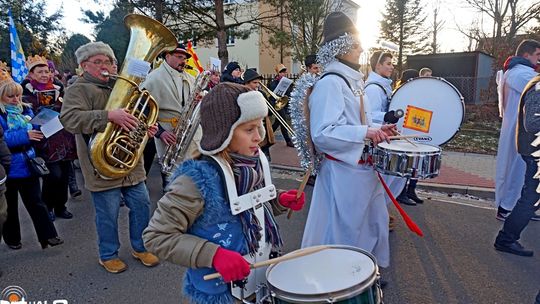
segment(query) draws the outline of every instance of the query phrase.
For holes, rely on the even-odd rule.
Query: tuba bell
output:
[[[147,132],[150,126],[154,125],[157,121],[158,109],[157,103],[147,90],[142,90],[138,87],[143,78],[133,74],[130,68],[139,65],[143,61],[150,63],[162,52],[166,50],[174,50],[178,42],[173,33],[158,21],[141,15],[129,14],[124,19],[124,23],[130,30],[130,40],[123,65],[118,75],[109,75],[118,79],[114,86],[106,105],[105,110],[125,109],[139,120],[137,128],[132,131],[125,131],[118,125],[108,122],[105,131],[95,134],[90,142],[90,159],[97,173],[105,179],[114,179],[126,176],[136,167],[142,154],[148,138]]]

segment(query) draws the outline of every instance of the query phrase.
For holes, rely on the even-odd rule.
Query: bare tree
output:
[[[500,49],[501,44],[510,44],[518,33],[522,29],[538,16],[540,12],[540,1],[501,0],[463,0],[467,6],[474,9],[478,12],[489,17],[492,22],[492,30],[490,35],[483,32],[480,26],[477,30],[483,33],[478,36],[489,36],[492,42],[485,46],[484,50],[493,55],[497,56],[498,49]]]
[[[224,67],[228,62],[227,38],[233,35],[239,39],[245,39],[253,32],[264,26],[266,21],[279,17],[279,11],[274,7],[266,7],[260,4],[269,1],[237,0],[231,0],[226,3],[222,0],[196,0],[192,1],[182,0],[118,0],[118,2],[128,2],[135,8],[136,12],[147,15],[165,24],[182,40],[191,39],[203,43],[213,43],[217,37],[218,55]]]
[[[275,21],[273,27],[270,23],[265,26],[265,30],[271,34],[270,44],[274,47],[284,48],[292,50],[292,54],[294,59],[301,62],[307,55],[316,53],[323,37],[323,26],[325,18],[331,11],[338,11],[343,9],[343,0],[280,0],[268,1],[269,4],[280,8],[282,13],[280,19],[286,21],[286,26],[277,23],[281,20]]]
[[[432,22],[430,26],[431,28],[432,43],[430,45],[431,49],[431,53],[434,54],[438,53],[439,49],[438,39],[438,35],[444,27],[445,21],[440,19],[440,14],[441,4],[439,0],[438,0],[433,3],[432,14]]]

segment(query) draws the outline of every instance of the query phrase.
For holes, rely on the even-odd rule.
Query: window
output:
[[[232,30],[228,30],[227,33],[227,45],[234,45],[235,43],[235,36],[233,31]]]

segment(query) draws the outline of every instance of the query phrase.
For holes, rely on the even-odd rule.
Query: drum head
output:
[[[279,263],[272,266],[267,270],[267,279],[269,284],[278,289],[292,294],[301,295],[308,295],[325,294],[333,292],[337,292],[360,284],[375,276],[376,268],[375,264],[372,258],[362,252],[350,249],[338,248],[330,248],[318,252]]]
[[[464,107],[463,98],[459,91],[451,84],[444,79],[432,77],[420,77],[407,82],[395,91],[392,97],[389,109],[391,110],[402,109],[406,114],[397,122],[397,127],[403,135],[419,134],[424,137],[413,140],[417,142],[423,142],[434,145],[441,145],[449,141],[456,134],[460,127],[464,117]]]
[[[388,150],[395,151],[402,151],[414,153],[430,153],[439,152],[441,148],[434,146],[430,145],[421,143],[414,143],[414,145],[404,140],[393,140],[389,143],[385,142],[378,143],[378,147]]]

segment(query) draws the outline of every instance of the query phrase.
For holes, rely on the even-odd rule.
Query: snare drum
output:
[[[334,245],[327,249],[308,255],[275,264],[269,267],[266,272],[267,282],[274,303],[343,303],[374,304],[381,303],[382,293],[378,281],[378,269],[375,259],[370,253],[355,247]]]
[[[421,138],[412,140],[437,146],[442,145],[450,140],[458,132],[464,117],[464,108],[463,98],[457,88],[442,78],[430,77],[420,77],[409,81],[402,85],[393,93],[389,108],[391,110],[401,109],[406,113],[396,124],[402,135],[420,134]]]
[[[375,170],[383,174],[412,178],[432,178],[438,176],[441,163],[441,149],[438,147],[420,143],[414,143],[414,145],[406,141],[400,140],[396,140],[389,143],[385,142],[380,143],[377,147],[373,148],[372,156]]]

